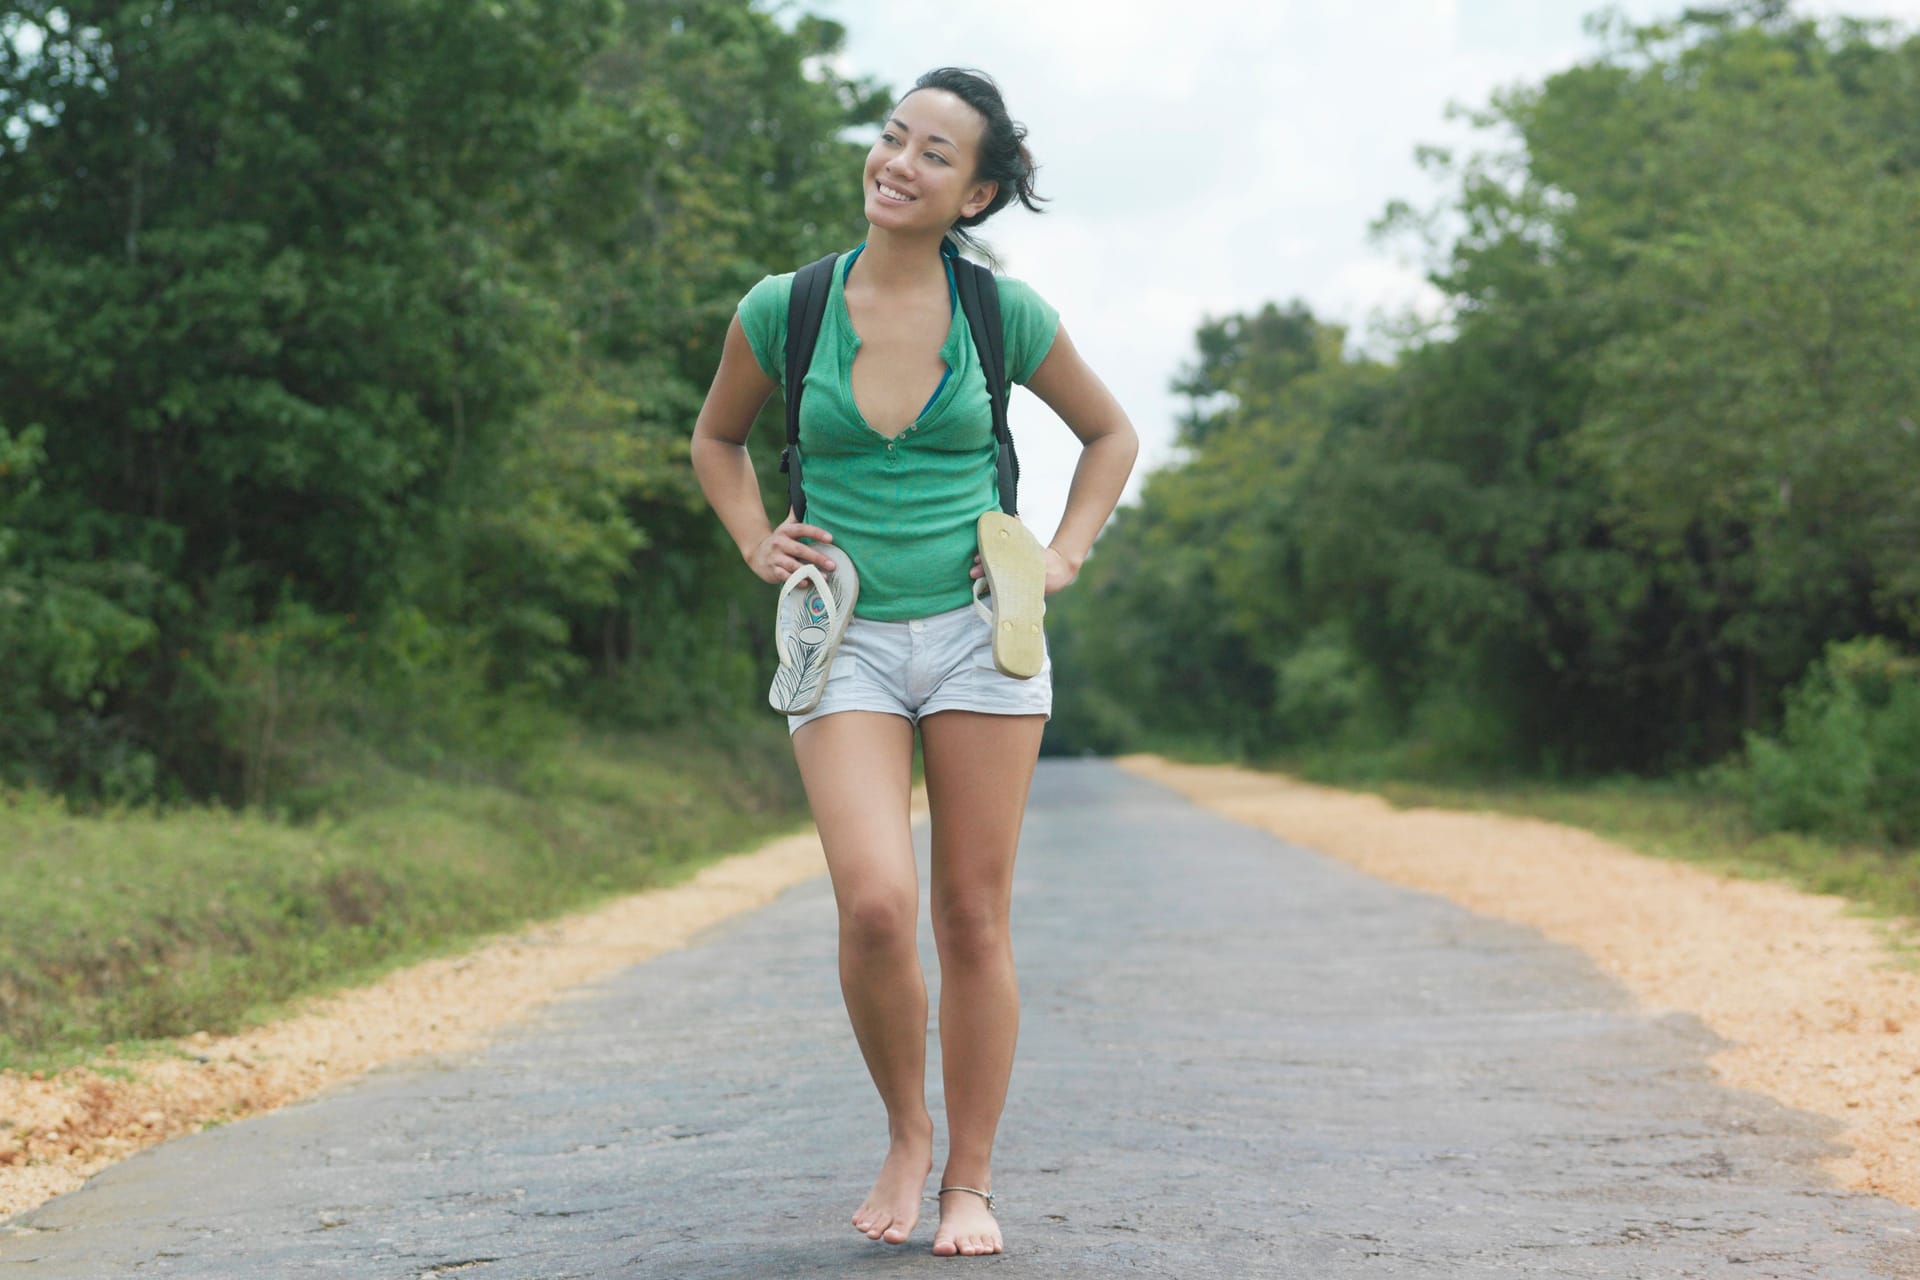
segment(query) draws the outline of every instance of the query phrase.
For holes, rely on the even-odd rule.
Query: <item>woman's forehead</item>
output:
[[[893,109],[892,116],[915,133],[940,135],[956,145],[971,147],[977,145],[984,123],[979,113],[961,98],[947,90],[929,88],[912,91]]]

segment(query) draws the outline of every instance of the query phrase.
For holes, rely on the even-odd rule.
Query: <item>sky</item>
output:
[[[1009,274],[1027,281],[1056,307],[1077,348],[1125,407],[1143,442],[1130,496],[1148,469],[1175,459],[1174,424],[1184,404],[1167,386],[1191,354],[1202,322],[1300,298],[1323,320],[1347,325],[1354,343],[1384,356],[1391,348],[1383,323],[1412,311],[1431,315],[1440,299],[1424,280],[1416,246],[1373,243],[1368,228],[1396,197],[1426,207],[1444,192],[1414,161],[1419,144],[1490,147],[1499,141],[1447,116],[1449,104],[1481,108],[1499,88],[1538,81],[1599,51],[1582,18],[1599,6],[1564,0],[1375,0],[1352,6],[1314,0],[973,0],[938,6],[892,0],[799,0],[798,6],[849,28],[840,70],[903,88],[927,68],[947,64],[981,67],[999,80],[1013,115],[1029,127],[1046,214],[1006,209],[981,228]],[[1010,418],[1022,461],[1021,516],[1043,539],[1051,537],[1065,505],[1079,443],[1037,397],[1016,389]],[[1802,1],[1799,12],[1920,21],[1920,0]],[[1614,7],[1636,22],[1674,16],[1684,4],[1628,0]]]

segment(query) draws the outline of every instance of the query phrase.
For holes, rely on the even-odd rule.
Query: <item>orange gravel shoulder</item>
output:
[[[1532,927],[1551,939],[1581,949],[1653,1010],[1691,1012],[1729,1045],[1710,1060],[1721,1081],[1839,1121],[1849,1153],[1829,1162],[1829,1172],[1842,1183],[1920,1208],[1920,974],[1899,966],[1887,925],[1859,917],[1844,898],[1807,894],[1779,883],[1738,879],[1637,853],[1593,834],[1551,822],[1496,814],[1424,809],[1396,810],[1382,799],[1234,767],[1186,765],[1135,755],[1118,762],[1136,775],[1164,784],[1204,807],[1346,862],[1372,875],[1443,896],[1477,912]]]

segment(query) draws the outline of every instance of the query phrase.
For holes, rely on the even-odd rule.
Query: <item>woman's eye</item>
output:
[[[933,152],[925,152],[925,157],[929,159],[944,164],[948,163],[943,155]]]

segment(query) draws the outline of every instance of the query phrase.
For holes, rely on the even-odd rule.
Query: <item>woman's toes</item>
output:
[[[980,1256],[1003,1252],[1003,1243],[997,1223],[984,1205],[975,1203],[960,1194],[942,1198],[942,1219],[936,1234],[932,1252],[938,1256]]]

